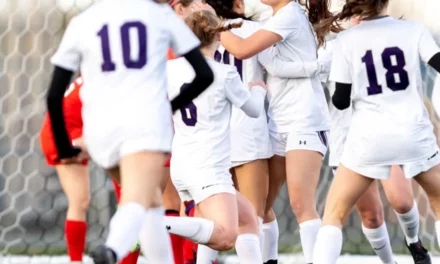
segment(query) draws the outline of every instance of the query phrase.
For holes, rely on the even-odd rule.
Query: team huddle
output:
[[[91,159],[111,175],[118,198],[118,209],[110,221],[107,241],[90,254],[96,264],[135,264],[141,249],[148,263],[169,264],[214,263],[218,252],[235,248],[241,264],[278,263],[278,224],[272,207],[283,184],[287,183],[290,204],[298,222],[305,264],[335,264],[341,252],[343,243],[342,227],[353,207],[362,218],[362,231],[383,264],[396,264],[390,243],[377,183],[380,179],[405,236],[405,243],[416,264],[431,264],[430,256],[418,237],[419,213],[413,197],[410,179],[414,178],[427,194],[436,219],[435,232],[440,240],[440,155],[433,124],[423,99],[420,59],[440,73],[440,49],[427,29],[417,22],[396,19],[386,15],[389,0],[347,0],[341,12],[334,14],[328,10],[328,1],[261,0],[273,10],[271,17],[256,22],[244,16],[244,0],[174,0],[167,3],[159,0],[102,0],[71,20],[59,48],[51,60],[55,67],[47,98],[48,112],[41,133],[41,145],[49,165],[55,166],[69,202],[65,226],[66,241],[71,262],[81,262],[85,247],[87,206],[89,202],[89,186],[87,160]],[[328,151],[334,175],[322,217],[317,213],[315,196],[323,160]],[[82,76],[69,86],[72,76],[79,71]],[[330,90],[331,102],[327,103],[325,89]]]

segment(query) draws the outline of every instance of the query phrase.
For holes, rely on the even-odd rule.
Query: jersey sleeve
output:
[[[274,33],[279,35],[280,36],[284,39],[292,35],[297,35],[300,29],[300,25],[301,24],[296,21],[295,22],[296,16],[295,18],[296,14],[289,14],[289,12],[283,12],[289,10],[280,10],[276,15],[270,18],[264,26],[263,29]]]
[[[241,80],[240,76],[236,69],[231,67],[231,69],[227,74],[227,76],[225,82],[225,88],[224,86],[226,96],[227,98],[235,107],[240,108],[248,101],[251,96],[249,90],[246,85],[245,86]]]
[[[170,11],[171,13],[168,15],[167,20],[171,34],[171,48],[174,53],[174,55],[178,57],[184,55],[190,51],[200,46],[200,42],[198,39],[185,23],[180,19],[177,16],[174,12]]]
[[[421,26],[422,30],[421,36],[420,36],[418,48],[419,50],[420,58],[426,63],[436,54],[440,52],[440,48],[439,47],[436,43],[432,35],[425,26]]]
[[[80,30],[78,27],[78,23],[77,18],[74,17],[70,22],[65,32],[61,42],[55,54],[51,59],[51,63],[61,68],[75,72],[78,70],[81,60],[81,54],[79,48],[79,41],[81,37]]]
[[[351,84],[352,80],[350,66],[349,62],[343,51],[344,49],[341,39],[338,37],[335,41],[333,47],[334,45],[330,75],[329,80],[335,82],[340,83]]]

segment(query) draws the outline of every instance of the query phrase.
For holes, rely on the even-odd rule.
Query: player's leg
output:
[[[165,215],[172,217],[180,217],[180,207],[181,203],[179,198],[178,193],[173,184],[170,177],[169,166],[165,168],[165,169],[168,176],[168,180],[164,189],[163,195],[162,197],[165,210]],[[170,234],[171,243],[173,251],[174,260],[176,264],[183,264],[183,254],[184,238],[173,234]]]
[[[387,229],[384,219],[383,207],[378,189],[378,182],[373,182],[366,191],[359,199],[356,204],[356,208],[362,220],[362,230],[373,249],[384,264],[394,264],[395,262]]]
[[[313,250],[317,234],[321,225],[321,220],[316,210],[315,194],[319,179],[323,156],[326,154],[327,149],[326,145],[327,141],[325,132],[311,133],[289,133],[287,140],[286,151],[286,166],[287,184],[290,202],[293,211],[299,224],[301,243],[306,263],[313,263]]]
[[[417,263],[430,263],[430,257],[418,237],[419,227],[419,213],[417,204],[414,200],[413,190],[412,189],[411,180],[406,179],[402,170],[399,166],[392,166],[390,179],[381,181],[386,195],[389,202],[396,214],[401,227],[405,235],[405,244],[408,248],[416,264]]]
[[[343,224],[356,202],[372,183],[373,179],[367,178],[347,168],[341,164],[338,168],[337,173],[332,182],[327,198],[323,220],[323,224],[318,233],[313,255],[313,264],[335,264],[341,252],[343,240],[342,229]]]
[[[82,262],[82,259],[85,248],[87,227],[86,219],[86,215],[90,200],[88,167],[81,164],[71,164],[67,165],[55,165],[64,193],[67,195],[68,205],[67,214],[65,224],[65,234],[68,252],[71,262]]]
[[[212,195],[200,199],[196,199],[197,195],[194,195],[195,202],[199,202],[196,206],[203,218],[197,217],[180,217],[182,218],[167,217],[165,222],[169,232],[189,239],[196,243],[206,245],[218,251],[224,251],[233,248],[238,234],[238,211],[237,200],[234,187],[232,185],[220,184],[207,186],[201,190],[191,191],[189,193],[203,193],[211,192]],[[194,196],[190,194],[187,196]]]
[[[123,154],[119,162],[120,166],[121,184],[123,190],[119,207],[116,213],[112,218],[110,223],[109,234],[106,243],[106,247],[99,248],[92,254],[95,264],[108,263],[108,259],[111,259],[111,254],[118,259],[122,259],[129,251],[131,247],[136,241],[139,236],[140,238],[142,249],[152,263],[174,263],[171,250],[169,237],[166,232],[166,228],[161,228],[164,224],[164,211],[161,205],[161,185],[165,176],[163,165],[166,160],[166,155],[161,152],[138,152],[131,154]],[[112,175],[118,170],[117,168],[109,171]],[[130,153],[130,148],[126,150]]]
[[[440,245],[440,179],[440,158],[438,152],[431,157],[430,157],[426,163],[418,167],[424,167],[424,169],[429,169],[426,171],[421,173],[414,178],[420,185],[423,188],[427,195],[432,209],[434,213],[436,220],[435,227],[437,235],[438,242]],[[406,177],[411,176],[404,167]]]
[[[137,241],[133,246],[128,255],[122,259],[119,263],[120,264],[136,264],[140,254],[140,247]],[[121,195],[121,188],[119,182],[112,178],[112,182],[114,187],[115,195],[116,195],[117,203],[119,204],[120,199]]]
[[[257,214],[259,226],[259,231],[260,243],[264,242],[263,241],[263,221],[265,213],[265,208],[268,191],[269,179],[268,159],[259,159],[233,168],[233,176],[234,184],[238,191],[242,194],[251,202],[255,209]],[[261,248],[263,247],[261,244]]]
[[[184,257],[184,264],[195,264],[196,262],[196,255],[198,251],[198,245],[192,241],[185,238],[184,243],[183,251]],[[195,215],[195,205],[194,201],[188,201],[190,202],[185,202],[181,207],[183,210],[183,214],[181,209],[181,216],[194,217]]]
[[[269,159],[269,188],[265,206],[265,212],[263,228],[264,237],[262,254],[264,263],[277,263],[278,255],[278,246],[279,232],[277,219],[272,207],[274,204],[281,188],[286,180],[286,172],[285,157],[279,155],[275,155]]]

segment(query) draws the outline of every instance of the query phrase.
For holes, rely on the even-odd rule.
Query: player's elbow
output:
[[[336,97],[338,96],[333,96],[332,98],[332,102],[335,107],[339,110],[343,110],[347,109],[350,105],[350,98],[347,99],[349,100],[344,100],[344,98]]]

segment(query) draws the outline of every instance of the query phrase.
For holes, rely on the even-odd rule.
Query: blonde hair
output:
[[[201,43],[201,48],[209,46],[215,41],[216,35],[218,33],[229,30],[233,28],[237,28],[241,27],[242,23],[233,23],[225,26],[225,21],[220,19],[215,15],[211,12],[207,10],[202,10],[200,11],[195,11],[185,18],[185,22],[188,26],[194,33],[199,39]]]

